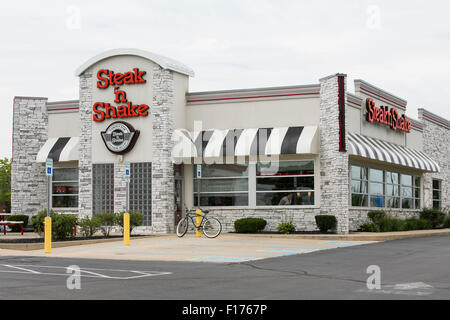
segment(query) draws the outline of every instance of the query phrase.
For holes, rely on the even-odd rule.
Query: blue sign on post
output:
[[[197,178],[201,178],[202,176],[201,165],[197,165],[196,171],[197,173]]]
[[[48,176],[52,176],[53,170],[53,159],[49,158],[47,158],[46,161],[46,175]]]
[[[128,162],[126,162],[124,163],[125,167],[125,180],[128,184],[130,181],[130,163]]]

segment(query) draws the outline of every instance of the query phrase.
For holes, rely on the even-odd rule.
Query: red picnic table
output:
[[[10,226],[19,225],[21,229],[21,233],[23,236],[23,222],[21,221],[6,221],[6,216],[12,216],[12,214],[10,213],[0,213],[0,225],[4,226],[3,227],[4,235],[6,235],[6,226]]]

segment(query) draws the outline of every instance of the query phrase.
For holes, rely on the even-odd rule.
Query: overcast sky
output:
[[[196,76],[190,80],[190,91],[198,91],[271,86],[297,85],[317,83],[319,78],[339,72],[348,74],[348,90],[354,92],[353,79],[363,79],[408,101],[408,117],[417,118],[417,108],[422,107],[450,120],[450,3],[446,1],[368,1],[364,0],[328,1],[211,0],[195,1],[113,1],[3,1],[0,12],[0,49],[1,54],[0,103],[2,114],[0,118],[0,157],[11,157],[12,106],[13,96],[43,96],[52,101],[78,98],[78,79],[74,74],[75,70],[88,59],[103,51],[115,48],[138,48],[177,59],[194,69]]]

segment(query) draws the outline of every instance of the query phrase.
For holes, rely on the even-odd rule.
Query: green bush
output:
[[[444,220],[443,227],[446,228],[450,228],[450,215]]]
[[[315,215],[315,219],[317,226],[322,233],[326,233],[327,231],[331,229],[332,230],[336,229],[337,221],[335,216],[331,215],[317,215],[316,217]]]
[[[360,226],[360,231],[363,232],[380,232],[380,230],[378,226],[373,223],[366,223]]]
[[[278,225],[277,230],[281,233],[286,234],[290,234],[296,231],[295,225],[293,223],[293,219],[291,216],[289,219],[285,219],[283,216],[281,223]]]
[[[379,227],[380,227],[380,223],[382,219],[386,218],[386,213],[382,210],[375,210],[373,211],[369,211],[367,215],[372,222]]]
[[[116,225],[117,221],[117,217],[115,213],[107,212],[106,212],[94,215],[94,218],[97,219],[100,224],[100,228],[102,232],[105,237],[109,237],[112,227]]]
[[[70,214],[56,214],[52,219],[52,237],[56,240],[63,240],[74,237],[74,229],[77,223],[77,218]]]
[[[52,240],[62,240],[73,237],[74,228],[77,222],[77,218],[72,215],[68,214],[58,214],[51,210],[50,212],[50,216],[52,220]],[[47,215],[47,210],[41,210],[37,215],[32,217],[32,223],[34,227],[35,232],[41,235],[44,230],[44,222]]]
[[[131,211],[129,212],[130,218],[130,235],[132,231],[136,226],[141,226],[143,223],[144,215],[140,212]],[[120,212],[122,213],[118,213],[116,218],[117,222],[117,223],[122,229],[123,231],[123,216],[125,212]]]
[[[259,218],[243,218],[235,221],[234,224],[235,231],[239,233],[255,233],[263,230],[265,227],[267,223],[265,219]]]
[[[39,234],[40,236],[44,231],[44,220],[47,215],[47,210],[42,210],[36,215],[32,217],[31,221],[34,228],[34,232]],[[53,218],[56,214],[52,209],[50,212],[50,217]]]
[[[406,224],[405,230],[422,230],[429,229],[431,228],[429,223],[428,220],[424,219],[412,218],[410,218],[405,220],[405,226]]]
[[[7,216],[6,219],[8,221],[21,221],[23,222],[22,227],[24,228],[28,225],[29,217],[26,215],[13,215],[11,216]],[[11,225],[12,231],[13,232],[21,232],[21,228],[20,225],[13,225],[12,227]]]
[[[425,219],[429,222],[429,223],[432,229],[441,227],[444,221],[445,217],[445,213],[437,209],[423,209],[423,210],[420,214],[420,218]]]
[[[91,218],[90,218],[86,216],[78,222],[79,227],[80,225],[80,230],[84,237],[91,237],[100,229],[101,223],[97,217],[95,216]]]

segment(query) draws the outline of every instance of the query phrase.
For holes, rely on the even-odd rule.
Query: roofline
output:
[[[96,63],[102,60],[106,59],[110,57],[124,55],[132,55],[141,57],[152,61],[161,66],[162,68],[167,69],[183,74],[194,77],[194,71],[189,67],[173,59],[159,55],[146,51],[138,49],[130,48],[121,48],[117,49],[114,49],[103,52],[91,58],[78,68],[76,69],[75,74],[76,76],[80,76],[90,67]]]
[[[387,91],[373,85],[361,79],[357,79],[355,80],[354,81],[355,87],[355,91],[357,91],[357,88],[368,88],[375,92],[376,95],[380,95],[381,97],[380,98],[387,101],[395,104],[401,108],[406,110],[407,100],[401,98]]]

